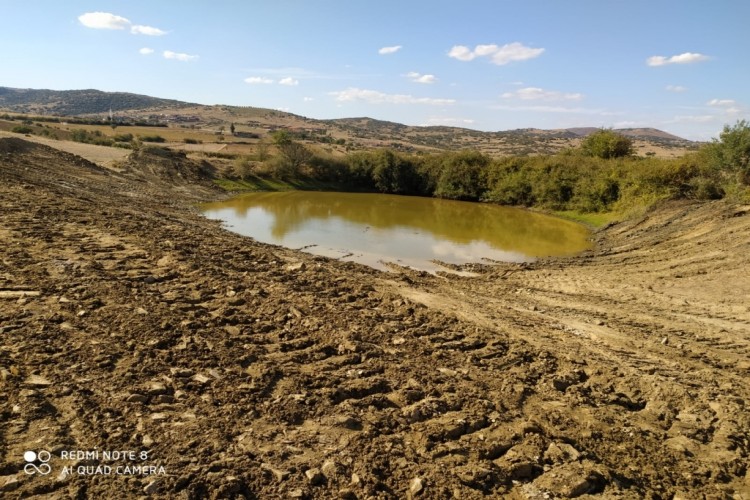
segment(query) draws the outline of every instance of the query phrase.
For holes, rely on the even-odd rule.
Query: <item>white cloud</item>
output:
[[[507,92],[501,95],[504,98],[509,99],[532,100],[557,101],[564,100],[569,100],[578,101],[583,99],[583,94],[577,93],[565,93],[557,91],[550,91],[535,87],[526,87],[513,92]]]
[[[163,53],[164,58],[187,62],[198,59],[199,56],[195,55],[191,55],[184,53],[177,53],[166,49]]]
[[[249,77],[244,79],[245,82],[249,84],[270,84],[274,83],[274,80],[272,79],[261,77]]]
[[[386,55],[395,53],[402,49],[402,45],[398,45],[394,46],[389,46],[383,47],[378,50],[378,54],[382,55]]]
[[[734,106],[736,103],[736,101],[729,99],[713,99],[709,101],[706,104],[710,106]]]
[[[435,75],[429,74],[421,74],[417,72],[410,72],[405,75],[413,82],[425,84],[431,84],[436,83],[437,79]]]
[[[718,117],[714,115],[681,115],[676,117],[672,120],[665,122],[667,123],[705,123],[715,121]]]
[[[498,105],[490,107],[493,109],[508,111],[523,111],[553,113],[564,113],[590,115],[607,116],[612,116],[617,114],[603,109],[593,108],[573,107],[540,105],[528,106],[517,106]]]
[[[154,49],[148,48],[149,47],[144,47],[139,50],[139,53],[143,55],[149,55],[153,53],[154,53]]]
[[[454,126],[463,127],[475,124],[475,120],[471,119],[467,119],[446,117],[430,117],[420,126]]]
[[[140,34],[150,36],[162,36],[168,33],[167,32],[154,27],[141,25],[135,25],[131,27],[131,34]]]
[[[705,61],[711,58],[708,56],[698,53],[693,53],[688,52],[670,57],[660,56],[652,56],[647,59],[646,64],[653,67],[662,66],[672,64],[687,64]]]
[[[315,100],[314,98],[310,97],[304,97],[303,100],[305,102],[311,102]]]
[[[678,85],[668,85],[664,88],[668,91],[677,93],[686,92],[688,89],[686,87]]]
[[[278,83],[281,85],[290,86],[295,86],[299,85],[299,81],[291,77],[286,77],[281,79]]]
[[[525,46],[519,42],[515,42],[501,46],[495,44],[483,45],[478,45],[472,50],[468,47],[460,45],[453,46],[447,56],[463,61],[470,61],[478,57],[488,57],[495,65],[504,65],[514,61],[522,61],[532,59],[541,55],[546,50],[543,48],[533,48]]]
[[[89,13],[85,13],[78,17],[78,20],[86,27],[94,29],[103,29],[120,30],[124,29],[132,23],[126,18],[109,13],[101,12],[91,12]]]
[[[373,104],[389,103],[390,104],[415,104],[438,105],[448,105],[453,104],[457,101],[451,99],[421,98],[410,95],[398,94],[387,94],[379,91],[354,88],[349,88],[343,91],[331,92],[328,94],[334,96],[337,101],[342,102],[364,101]]]

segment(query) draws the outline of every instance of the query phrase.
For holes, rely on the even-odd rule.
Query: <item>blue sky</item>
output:
[[[415,125],[450,125],[485,130],[590,126],[659,128],[693,140],[715,137],[724,125],[750,118],[750,36],[747,32],[750,4],[745,0],[621,0],[525,0],[507,1],[379,0],[133,1],[1,1],[0,6],[0,86],[27,88],[83,89],[132,92],[207,104],[246,105],[279,109],[314,118],[369,117]]]

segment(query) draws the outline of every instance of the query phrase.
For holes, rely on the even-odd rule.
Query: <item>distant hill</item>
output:
[[[584,137],[599,129],[591,127],[545,130],[533,128],[488,132],[449,126],[413,126],[365,117],[319,120],[276,110],[243,106],[214,105],[210,106],[123,92],[104,92],[92,89],[62,91],[0,87],[0,111],[41,115],[104,117],[112,110],[122,118],[134,121],[151,118],[156,115],[166,123],[216,131],[228,128],[230,123],[236,124],[237,130],[259,138],[280,129],[293,131],[310,140],[328,139],[328,143],[346,144],[346,150],[386,147],[406,152],[475,149],[494,156],[517,155],[553,154],[567,148],[576,147]],[[655,128],[625,128],[615,130],[634,139],[638,154],[656,154],[660,156],[679,156],[696,144]]]
[[[43,89],[20,89],[5,87],[0,87],[0,109],[19,113],[40,114],[49,114],[67,116],[108,113],[110,109],[117,111],[135,110],[160,107],[179,108],[189,106],[192,104],[174,100],[157,98],[143,95],[120,92],[105,92],[93,89],[60,91]]]

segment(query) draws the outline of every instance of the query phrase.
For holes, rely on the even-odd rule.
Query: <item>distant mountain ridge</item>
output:
[[[452,126],[415,126],[365,117],[358,117],[322,120],[308,118],[283,111],[245,106],[203,105],[124,92],[105,92],[93,89],[60,91],[44,89],[23,89],[0,87],[0,111],[42,115],[105,117],[111,110],[132,119],[157,116],[177,122],[189,116],[191,126],[217,130],[234,122],[246,131],[256,134],[270,133],[275,130],[285,129],[303,133],[323,134],[334,140],[342,140],[355,148],[391,148],[408,152],[474,149],[493,155],[516,154],[552,154],[579,144],[581,139],[600,129],[593,127],[584,127],[546,130],[533,128],[488,132]],[[625,128],[614,130],[642,143],[637,145],[641,153],[666,150],[674,151],[694,148],[697,144],[655,128]]]
[[[157,98],[144,95],[122,92],[106,92],[93,89],[59,91],[44,89],[21,89],[5,87],[0,87],[0,109],[22,113],[50,114],[68,116],[102,113],[108,113],[110,109],[114,111],[136,110],[160,107],[170,107],[179,108],[195,105],[176,100]]]

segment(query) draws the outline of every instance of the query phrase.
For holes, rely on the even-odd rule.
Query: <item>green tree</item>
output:
[[[633,154],[633,143],[631,139],[610,129],[600,129],[584,139],[581,145],[581,149],[585,155],[597,157],[605,159],[626,157]]]
[[[302,144],[293,140],[287,132],[283,131],[275,132],[273,136],[275,145],[281,156],[277,166],[277,176],[282,177],[295,177],[299,175],[303,166],[311,160],[313,156],[309,149]]]
[[[441,171],[434,195],[443,198],[467,200],[478,200],[484,191],[483,170],[490,164],[490,158],[476,151],[465,151],[447,155],[441,165]]]
[[[750,124],[745,120],[740,120],[733,126],[726,125],[720,135],[720,140],[715,140],[707,147],[709,155],[713,163],[716,168],[736,174],[740,183],[750,186]]]
[[[230,125],[230,132],[233,137],[235,134],[235,125],[236,124],[232,123]]]

